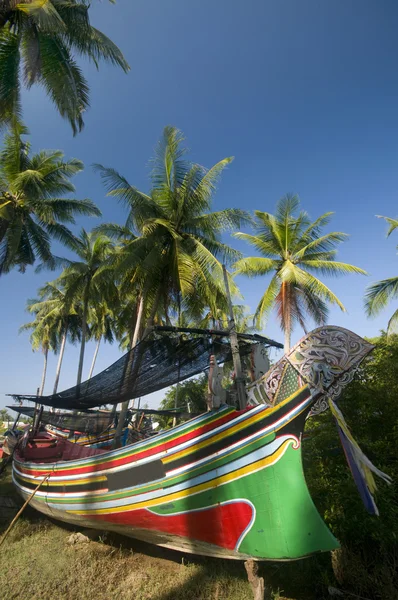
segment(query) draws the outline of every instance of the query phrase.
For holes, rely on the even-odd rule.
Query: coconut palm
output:
[[[19,332],[31,330],[30,340],[33,352],[40,350],[43,354],[44,362],[41,383],[38,394],[40,396],[44,395],[43,394],[46,379],[48,360],[48,354],[50,350],[57,351],[58,347],[58,342],[56,332],[52,324],[43,319],[39,311],[32,307],[37,303],[37,300],[29,300],[27,307],[28,311],[36,315],[35,320],[25,324],[20,327]]]
[[[218,178],[233,158],[225,158],[208,170],[198,164],[192,164],[185,159],[186,150],[183,146],[184,139],[182,133],[174,127],[166,127],[152,162],[151,189],[148,194],[133,186],[114,169],[95,165],[110,196],[116,197],[124,203],[128,210],[126,225],[134,237],[125,243],[117,258],[117,268],[119,273],[131,274],[130,283],[144,300],[147,326],[144,334],[153,323],[157,312],[161,311],[168,323],[172,306],[177,307],[177,312],[199,298],[203,303],[203,307],[208,306],[217,293],[223,293],[223,277],[221,260],[230,262],[240,255],[221,240],[221,233],[226,230],[236,228],[249,221],[247,212],[237,209],[227,209],[209,213]],[[121,423],[128,406],[125,402],[120,419]],[[116,445],[120,436],[121,425],[114,441]]]
[[[89,86],[76,61],[76,56],[82,56],[89,59],[97,66],[101,60],[117,65],[127,72],[129,67],[121,52],[113,42],[90,24],[89,13],[90,3],[85,0],[27,0],[21,3],[14,0],[3,0],[0,9],[0,123],[8,123],[21,116],[21,93],[22,81],[28,89],[35,84],[41,85],[55,105],[61,116],[68,120],[75,135],[83,126],[83,112],[89,108]]]
[[[328,304],[335,305],[345,312],[343,304],[331,290],[312,273],[333,276],[356,273],[367,274],[364,270],[352,265],[336,261],[336,246],[348,238],[347,234],[339,232],[322,233],[322,229],[328,224],[333,213],[329,212],[322,215],[312,222],[305,211],[297,212],[299,205],[299,197],[287,195],[278,202],[275,215],[260,211],[255,211],[255,234],[238,233],[234,234],[238,239],[245,240],[259,252],[260,256],[245,258],[238,261],[235,266],[236,273],[252,277],[262,276],[272,274],[271,280],[258,305],[255,315],[258,328],[275,306],[281,327],[285,334],[285,352],[289,351],[293,326],[297,323],[306,331],[306,319],[308,315],[318,324],[326,323],[328,313]]]
[[[118,257],[118,272],[133,274],[132,285],[141,290],[147,304],[162,310],[167,321],[171,305],[189,305],[191,300],[200,298],[205,307],[216,294],[224,294],[221,261],[231,261],[239,258],[239,253],[221,241],[221,233],[226,230],[236,228],[249,221],[247,212],[237,209],[226,209],[210,213],[212,199],[219,176],[232,159],[227,157],[208,170],[197,164],[193,164],[185,160],[186,150],[183,146],[184,137],[180,131],[172,127],[166,127],[156,150],[151,177],[151,189],[148,195],[130,184],[127,179],[111,168],[95,165],[110,196],[116,197],[126,205],[128,212],[126,227],[134,237],[125,243]]]
[[[143,302],[139,287],[136,281],[136,268],[121,271],[118,267],[121,257],[123,257],[128,245],[138,237],[133,232],[130,228],[113,223],[104,223],[93,229],[96,233],[107,236],[115,241],[115,247],[111,256],[114,269],[118,282],[118,298],[117,317],[114,321],[113,326],[114,334],[122,350],[130,350],[134,345],[134,341],[138,339],[139,330],[142,329]]]
[[[53,391],[53,395],[57,392],[65,348],[67,340],[74,345],[81,337],[81,303],[77,303],[71,304],[66,301],[65,290],[55,282],[48,282],[38,291],[39,299],[29,303],[29,310],[38,314],[44,322],[48,323],[54,331],[57,338],[57,346],[55,352],[59,346],[59,356],[56,371]]]
[[[112,271],[107,262],[113,248],[112,241],[105,236],[92,232],[88,234],[83,228],[78,238],[74,238],[73,248],[79,260],[72,260],[62,259],[64,269],[56,282],[64,288],[66,306],[70,306],[76,302],[82,302],[82,317],[81,344],[77,380],[77,384],[81,384],[86,339],[88,335],[88,315],[89,307],[95,307],[101,303],[117,296],[117,289],[114,282]]]
[[[367,288],[365,298],[365,309],[368,317],[373,317],[380,313],[388,304],[392,300],[398,298],[398,277],[393,277],[383,280],[381,280],[372,284]],[[387,334],[389,335],[395,331],[398,324],[398,308],[393,314],[389,320],[387,328]],[[378,216],[379,218],[383,218],[390,226],[387,233],[387,238],[398,226],[398,220],[387,217]]]
[[[100,211],[92,201],[61,197],[76,190],[70,180],[83,169],[83,163],[76,159],[65,161],[62,151],[41,151],[35,154],[30,155],[30,144],[22,140],[21,135],[26,133],[26,129],[17,125],[15,130],[5,136],[3,148],[0,154],[0,274],[6,273],[16,266],[22,273],[38,259],[49,267],[54,267],[56,263],[52,254],[50,243],[52,238],[69,247],[73,241],[73,234],[64,224],[74,224],[74,216],[100,216]]]

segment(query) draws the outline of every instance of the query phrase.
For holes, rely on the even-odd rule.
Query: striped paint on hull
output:
[[[291,560],[336,548],[338,544],[321,519],[310,497],[303,474],[301,459],[301,438],[305,419],[314,401],[308,387],[304,386],[277,406],[271,408],[261,405],[245,411],[238,411],[225,406],[150,439],[113,451],[72,461],[41,464],[29,462],[16,453],[13,469],[13,480],[22,497],[27,497],[43,476],[50,472],[51,476],[34,497],[31,504],[39,510],[61,520],[103,530],[116,531],[143,540],[189,552],[240,559],[249,557],[274,560]]]

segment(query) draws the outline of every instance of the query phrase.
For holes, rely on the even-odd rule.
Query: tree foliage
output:
[[[372,284],[367,288],[365,296],[365,310],[368,316],[371,317],[375,316],[381,312],[391,301],[398,298],[398,277],[393,277],[387,279],[378,281]],[[389,320],[387,328],[387,333],[390,334],[396,332],[398,324],[398,308],[393,314]],[[387,217],[379,217],[385,219],[389,226],[387,237],[398,227],[398,220]]]
[[[101,212],[90,199],[80,200],[63,197],[75,191],[71,179],[84,168],[83,163],[76,159],[64,160],[63,152],[43,150],[35,154],[30,154],[30,144],[21,138],[28,132],[25,128],[18,126],[5,136],[0,156],[0,274],[9,272],[14,266],[23,272],[38,259],[49,268],[55,268],[56,262],[51,251],[51,240],[55,239],[70,248],[74,243],[74,236],[65,224],[75,224],[75,216],[100,216]]]
[[[204,308],[225,297],[221,262],[236,260],[241,255],[221,240],[221,233],[241,226],[251,220],[244,210],[230,208],[210,213],[213,196],[220,176],[232,159],[227,157],[208,169],[186,160],[186,150],[182,133],[174,127],[166,127],[152,162],[151,187],[149,193],[140,191],[114,169],[95,165],[110,196],[116,197],[127,207],[128,215],[125,227],[122,232],[123,244],[117,260],[117,269],[128,276],[132,287],[138,287],[147,301],[160,307],[167,321],[171,312],[188,307],[199,314]]]
[[[62,117],[68,120],[75,135],[83,126],[83,113],[89,108],[89,86],[76,60],[76,55],[90,59],[97,67],[101,60],[120,67],[126,72],[130,69],[118,47],[100,31],[90,24],[89,13],[90,3],[85,0],[27,0],[23,3],[12,0],[2,0],[0,8],[0,125],[12,123],[22,115],[21,94],[22,82],[28,88],[35,84],[42,86]]]
[[[269,317],[272,310],[276,307],[281,328],[285,333],[285,351],[289,350],[291,333],[296,322],[306,331],[306,318],[308,314],[318,326],[326,322],[328,314],[328,304],[336,305],[344,311],[344,306],[334,293],[314,274],[333,276],[356,273],[367,274],[363,269],[335,260],[338,245],[348,238],[347,234],[340,232],[322,233],[323,228],[329,223],[333,213],[329,212],[322,215],[312,222],[306,212],[301,211],[297,214],[300,202],[298,197],[287,195],[278,202],[275,215],[256,210],[255,234],[237,233],[233,235],[239,239],[245,240],[259,252],[260,256],[244,258],[235,263],[236,273],[252,277],[262,276],[272,274],[271,280],[257,307],[256,316],[258,326]]]
[[[208,382],[207,374],[203,374],[196,378],[185,381],[178,385],[177,407],[188,413],[188,409],[193,413],[204,413],[207,409],[206,399]],[[167,410],[176,408],[176,402],[177,386],[172,386],[166,393],[164,398],[160,404],[160,409]],[[162,427],[171,426],[173,417],[159,417],[159,421]]]
[[[364,452],[377,467],[391,476],[393,480],[391,487],[380,481],[375,499],[380,512],[380,517],[371,516],[366,513],[343,454],[334,420],[329,411],[307,421],[306,432],[310,435],[303,445],[305,475],[313,498],[317,506],[343,547],[343,556],[355,557],[356,563],[340,565],[340,575],[345,584],[351,586],[356,593],[369,598],[392,598],[396,574],[398,505],[397,501],[398,467],[396,456],[398,441],[397,399],[398,395],[398,336],[392,336],[388,341],[384,333],[379,339],[371,340],[376,346],[371,356],[365,360],[354,380],[348,387],[339,401],[339,405],[354,436]]]

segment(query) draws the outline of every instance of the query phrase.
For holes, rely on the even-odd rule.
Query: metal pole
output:
[[[227,271],[225,265],[222,265],[223,273],[229,312],[229,332],[232,355],[235,373],[235,378],[237,390],[239,406],[240,410],[245,409],[247,404],[245,381],[242,377],[242,373],[241,360],[239,350],[238,336],[237,335],[229,286]]]

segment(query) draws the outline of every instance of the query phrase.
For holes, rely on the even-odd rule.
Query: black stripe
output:
[[[42,485],[41,490],[47,493],[54,492],[62,493],[73,492],[78,492],[95,491],[107,488],[107,480],[85,483],[78,485],[52,485],[46,482]],[[29,480],[30,481],[25,481],[14,472],[14,477],[17,483],[25,488],[33,490],[37,485],[37,481]],[[51,476],[50,479],[51,482]]]
[[[109,491],[117,490],[135,486],[164,478],[166,473],[165,468],[161,460],[157,459],[144,464],[129,468],[122,471],[107,474],[108,486]]]

